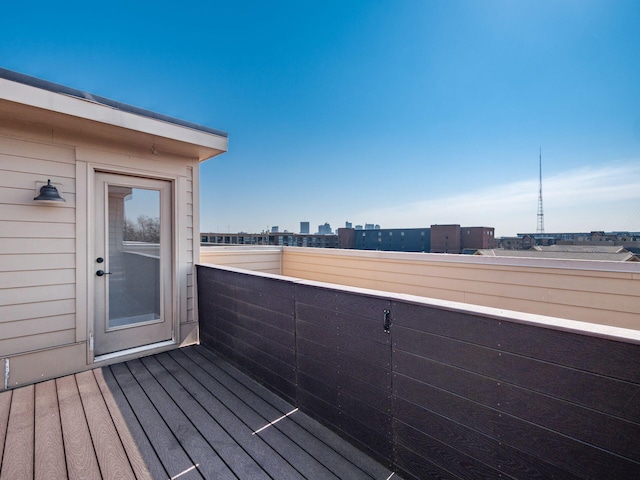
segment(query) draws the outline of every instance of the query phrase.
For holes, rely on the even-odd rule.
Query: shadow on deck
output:
[[[0,393],[0,478],[169,478],[173,479],[212,478],[266,479],[399,478],[357,449],[201,346],[193,346],[73,375]]]

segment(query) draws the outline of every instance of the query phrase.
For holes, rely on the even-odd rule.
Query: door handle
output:
[[[104,275],[109,275],[113,273],[109,272],[105,272],[102,270],[98,270],[96,273],[96,275],[100,277]]]
[[[390,310],[385,309],[383,312],[383,328],[385,333],[389,334],[390,332],[391,322],[391,318],[390,314],[391,314]]]

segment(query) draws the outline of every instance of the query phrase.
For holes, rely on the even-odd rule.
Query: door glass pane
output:
[[[110,273],[108,280],[109,289],[108,328],[116,328],[160,319],[160,192],[155,190],[109,185],[108,189],[109,221],[109,231],[108,266]]]

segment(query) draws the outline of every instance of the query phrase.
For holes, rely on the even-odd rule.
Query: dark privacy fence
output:
[[[303,410],[406,478],[484,479],[488,478],[625,479],[640,478],[640,345],[525,325],[473,314],[212,268],[198,265],[197,277],[201,342]],[[383,327],[390,321],[389,334]]]

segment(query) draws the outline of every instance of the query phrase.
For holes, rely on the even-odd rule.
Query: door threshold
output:
[[[96,356],[94,358],[94,363],[115,359],[121,357],[133,355],[160,348],[175,345],[177,343],[173,340],[168,340],[156,343],[128,349]]]

